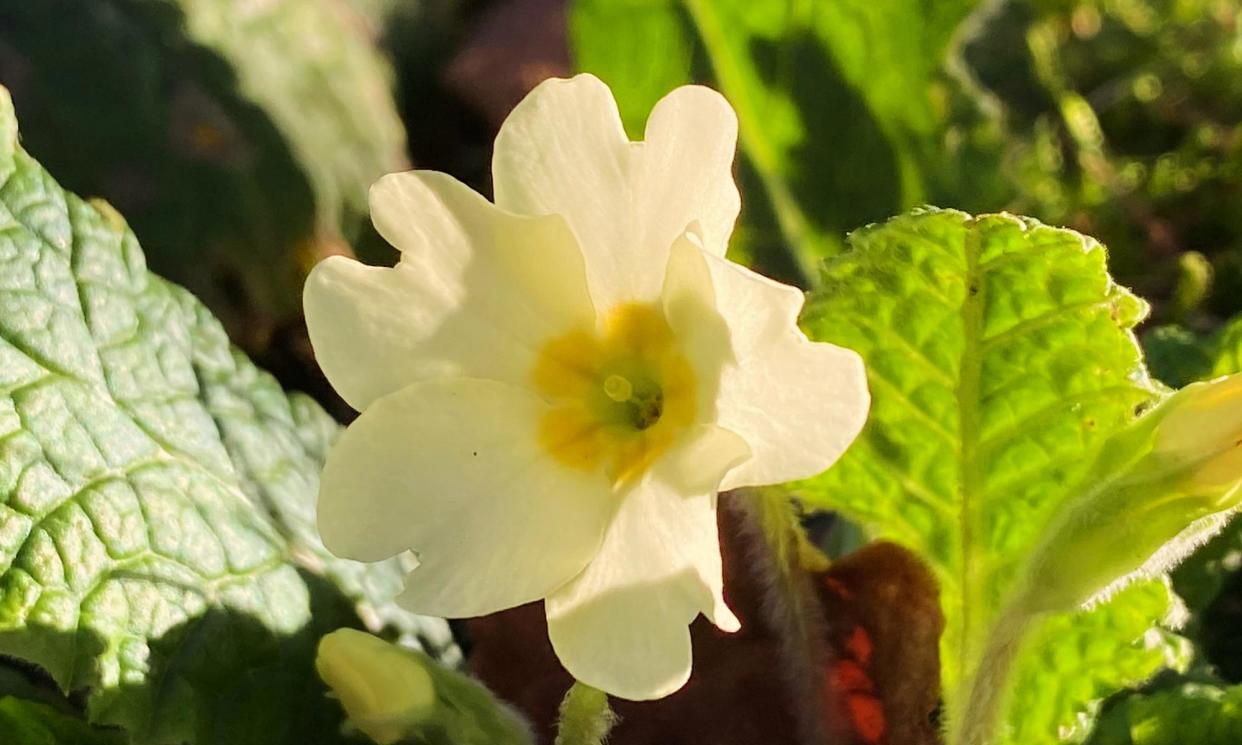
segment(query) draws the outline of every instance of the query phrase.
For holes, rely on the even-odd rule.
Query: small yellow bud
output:
[[[414,655],[403,649],[364,632],[345,628],[325,635],[320,641],[316,663],[318,673],[340,700],[351,723],[380,745],[390,745],[409,735],[411,729],[434,712],[436,699],[435,687],[431,675]]]

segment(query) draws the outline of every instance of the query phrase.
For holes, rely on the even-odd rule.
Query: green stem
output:
[[[826,742],[822,715],[823,688],[821,665],[826,658],[824,623],[821,607],[811,581],[811,573],[825,571],[831,562],[808,539],[801,525],[800,515],[788,492],[778,487],[739,490],[726,494],[724,504],[739,516],[743,535],[759,549],[748,552],[748,569],[762,579],[764,620],[780,641],[780,667],[787,682],[800,742]]]
[[[580,682],[575,682],[567,693],[560,706],[560,716],[554,745],[603,745],[616,720],[605,693]]]
[[[1020,610],[1021,604],[1013,604],[996,622],[973,672],[964,676],[957,701],[967,704],[949,720],[947,745],[990,745],[994,739],[996,726],[1001,716],[1009,681],[1012,664],[1031,625],[1032,616]]]

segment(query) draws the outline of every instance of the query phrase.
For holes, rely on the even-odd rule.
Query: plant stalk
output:
[[[616,717],[609,705],[607,694],[576,680],[563,699],[559,712],[558,730],[553,745],[603,745],[616,721]]]
[[[1002,713],[1001,708],[1005,701],[1012,664],[1031,625],[1032,615],[1024,611],[1021,604],[1011,604],[994,625],[992,631],[972,674],[965,676],[956,699],[959,704],[964,701],[966,705],[957,712],[950,712],[947,745],[990,745],[995,737],[997,724]]]
[[[799,743],[821,745],[828,742],[823,712],[824,689],[821,667],[829,653],[825,646],[826,632],[822,609],[811,583],[810,573],[826,571],[830,562],[807,538],[801,526],[800,515],[789,494],[781,488],[741,489],[722,495],[724,506],[740,517],[739,526],[750,547],[748,565],[762,580],[764,619],[781,641],[781,668],[794,701]]]

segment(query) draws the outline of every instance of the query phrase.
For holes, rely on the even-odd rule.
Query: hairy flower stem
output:
[[[947,745],[991,745],[1005,700],[1012,664],[1031,625],[1031,614],[1021,611],[1021,604],[1015,604],[1000,615],[973,671],[964,678],[957,699],[959,711],[950,713]]]
[[[603,745],[616,720],[616,715],[612,712],[606,693],[587,685],[576,681],[569,690],[561,703],[559,714],[558,729],[554,745]]]
[[[826,570],[830,561],[806,538],[796,506],[786,491],[778,488],[740,490],[723,495],[723,506],[740,517],[740,527],[750,547],[748,565],[757,569],[763,585],[765,620],[781,641],[781,666],[793,698],[792,710],[798,718],[797,722],[799,742],[808,745],[823,745],[828,741],[823,712],[823,684],[821,666],[829,653],[824,643],[826,628],[820,604],[811,582],[810,573]]]

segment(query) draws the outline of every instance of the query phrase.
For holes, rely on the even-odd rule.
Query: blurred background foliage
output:
[[[700,81],[723,91],[739,112],[744,215],[730,250],[734,258],[784,280],[812,288],[822,259],[843,250],[845,232],[924,203],[981,212],[1006,209],[1093,235],[1110,247],[1113,275],[1153,304],[1144,339],[1153,371],[1170,385],[1241,369],[1242,284],[1242,1],[1233,0],[265,0],[0,0],[0,83],[12,90],[27,149],[73,192],[105,198],[128,217],[155,271],[187,286],[222,319],[234,340],[289,387],[308,391],[344,419],[349,415],[316,372],[299,315],[301,279],[316,260],[330,253],[352,253],[377,264],[396,260],[367,224],[366,188],[379,174],[412,166],[448,171],[487,194],[491,137],[510,107],[541,78],[584,70],[597,73],[615,89],[630,134],[638,138],[651,103],[677,84]],[[1140,694],[1120,694],[1106,705],[1100,743],[1161,743],[1160,711],[1215,711],[1238,727],[1242,658],[1242,529],[1234,525],[1180,570],[1175,586],[1187,601],[1199,661],[1190,673],[1159,678]]]

